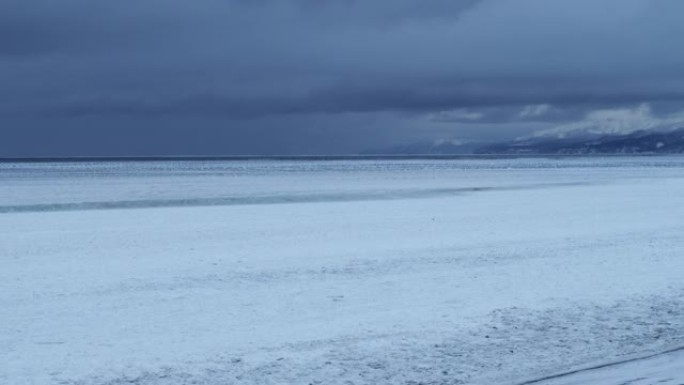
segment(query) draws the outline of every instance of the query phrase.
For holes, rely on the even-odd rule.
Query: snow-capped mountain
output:
[[[608,136],[628,135],[643,131],[657,131],[662,132],[671,131],[684,126],[684,112],[678,112],[667,114],[655,114],[649,104],[645,103],[633,108],[603,109],[594,111],[586,115],[583,119],[533,133],[531,137],[539,139],[565,139]]]

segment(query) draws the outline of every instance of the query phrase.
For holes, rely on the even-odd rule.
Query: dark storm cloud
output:
[[[329,0],[324,2],[311,0],[203,0],[195,2],[176,0],[124,0],[115,2],[102,0],[5,0],[1,6],[0,21],[0,54],[25,54],[87,50],[106,50],[123,45],[137,45],[141,40],[150,45],[158,44],[167,45],[169,40],[186,40],[191,45],[210,45],[217,49],[229,46],[246,46],[263,43],[278,43],[295,36],[311,38],[317,36],[315,28],[327,30],[338,28],[384,28],[418,20],[450,20],[477,0],[448,1],[444,0],[430,0],[423,2],[412,0],[395,0],[385,4],[352,0]],[[286,35],[273,35],[277,31]],[[268,36],[269,42],[262,40]]]
[[[171,19],[155,13],[151,2],[147,1],[150,6],[145,6],[145,1],[139,2],[129,1],[119,2],[72,0],[51,1],[47,0],[4,0],[0,8],[0,55],[36,55],[48,53],[62,54],[80,52],[87,50],[109,50],[116,47],[137,45],[141,39],[151,43],[164,36],[156,32],[165,23],[170,23]]]
[[[6,132],[10,123],[39,134],[43,125],[55,129],[83,124],[73,119],[87,119],[92,130],[117,130],[112,122],[122,120],[142,133],[176,122],[202,119],[203,130],[222,130],[222,135],[240,140],[252,126],[263,135],[278,138],[290,133],[315,147],[322,135],[307,134],[306,125],[317,124],[335,138],[348,129],[348,117],[355,114],[379,132],[372,137],[415,136],[411,130],[424,130],[433,123],[446,124],[487,123],[563,122],[581,118],[592,110],[652,103],[654,114],[661,110],[676,111],[684,100],[684,52],[679,49],[679,38],[684,32],[684,3],[679,0],[335,0],[324,1],[310,0],[5,0],[0,5],[0,124]],[[355,139],[360,148],[364,145],[365,136]]]
[[[144,115],[193,115],[251,119],[274,115],[361,113],[391,111],[398,111],[418,113],[455,108],[474,108],[483,113],[490,122],[511,120],[517,116],[523,121],[542,114],[524,115],[521,110],[541,103],[553,106],[543,115],[546,120],[556,121],[575,117],[591,109],[615,107],[647,101],[679,108],[684,97],[684,92],[674,87],[653,85],[647,89],[632,88],[618,84],[590,84],[583,86],[577,83],[554,89],[555,83],[553,79],[537,79],[536,83],[531,81],[518,87],[507,85],[505,80],[484,81],[474,84],[467,82],[447,82],[441,86],[373,84],[362,86],[343,84],[287,95],[277,95],[277,90],[260,95],[251,95],[212,93],[201,92],[187,95],[181,91],[174,95],[119,97],[103,96],[70,99],[45,103],[38,113],[45,116]]]

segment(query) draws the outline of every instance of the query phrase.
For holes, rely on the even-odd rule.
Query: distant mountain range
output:
[[[453,141],[422,142],[401,146],[365,151],[363,155],[456,155],[463,154],[520,155],[529,154],[533,155],[548,154],[661,154],[684,153],[684,128],[668,131],[639,131],[622,135],[587,135],[582,137],[562,138],[540,137],[532,137],[514,140],[509,142],[489,144],[472,142],[464,143]]]
[[[611,154],[684,153],[684,128],[671,131],[639,131],[623,135],[592,136],[568,139],[543,137],[539,138],[530,138],[480,147],[473,152],[477,154]]]

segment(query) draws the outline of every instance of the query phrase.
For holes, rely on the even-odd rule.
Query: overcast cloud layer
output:
[[[208,154],[285,154],[346,153],[418,140],[452,139],[469,140],[501,140],[545,130],[601,129],[607,115],[618,114],[630,130],[676,124],[684,107],[684,55],[679,40],[684,34],[684,1],[678,0],[267,0],[5,0],[0,3],[0,156]]]

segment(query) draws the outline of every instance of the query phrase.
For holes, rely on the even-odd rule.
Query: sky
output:
[[[684,127],[684,50],[680,49],[684,28],[684,0],[121,0],[1,0],[0,9],[0,157],[47,156],[232,155],[348,154],[422,141],[504,141],[519,137],[585,131],[628,132],[644,129]]]

